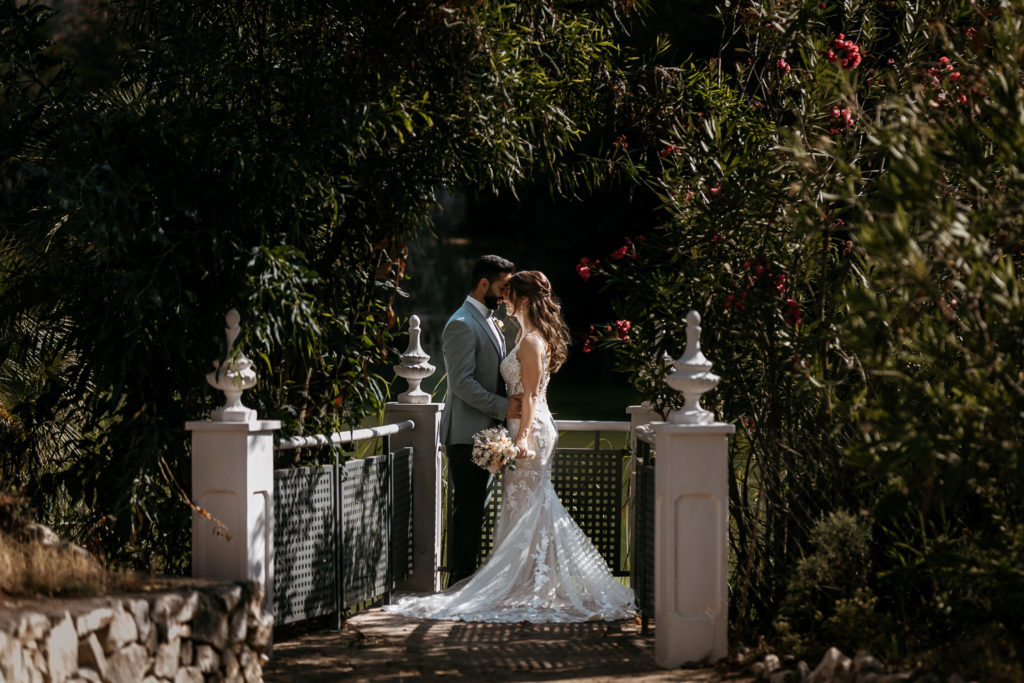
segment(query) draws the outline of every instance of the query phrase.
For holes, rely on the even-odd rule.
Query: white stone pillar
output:
[[[392,424],[412,419],[416,426],[413,430],[396,434],[391,437],[391,447],[396,449],[413,446],[413,570],[409,578],[398,586],[399,590],[419,592],[435,592],[440,590],[442,495],[441,477],[442,467],[440,444],[440,417],[445,404],[431,402],[431,395],[420,389],[420,383],[434,372],[435,368],[429,362],[429,356],[420,348],[420,319],[416,315],[410,317],[410,334],[409,345],[402,357],[402,363],[393,369],[409,383],[409,391],[399,395],[398,402],[389,402],[386,407],[385,421]]]
[[[386,423],[396,423],[412,419],[416,425],[415,429],[390,436],[393,450],[413,446],[413,570],[409,578],[398,586],[399,591],[434,592],[441,590],[441,550],[442,492],[441,481],[442,465],[439,439],[441,413],[444,407],[444,403],[408,404],[391,402],[386,405]]]
[[[661,667],[674,668],[684,664],[717,660],[727,656],[728,578],[728,436],[736,431],[733,425],[715,421],[714,415],[699,406],[700,395],[716,386],[720,378],[710,372],[711,364],[700,351],[700,318],[695,310],[687,315],[687,349],[665,381],[685,395],[685,406],[669,415],[668,422],[653,423],[656,439],[655,529],[655,619],[656,629],[655,660]]]
[[[216,370],[206,376],[211,385],[225,392],[226,404],[212,412],[212,420],[186,422],[186,427],[192,434],[192,501],[199,510],[192,514],[192,570],[195,577],[223,580],[258,580],[265,586],[265,609],[272,610],[274,557],[273,528],[273,434],[282,424],[275,420],[258,420],[255,412],[241,404],[241,392],[255,385],[256,377],[250,360],[240,353],[233,356],[232,349],[239,330],[239,314],[233,310],[227,316],[228,359],[222,364],[214,363]]]

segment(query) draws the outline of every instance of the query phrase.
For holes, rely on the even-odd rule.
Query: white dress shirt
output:
[[[502,333],[498,328],[495,320],[492,316],[492,311],[483,304],[471,296],[467,296],[466,301],[482,314],[485,318],[488,326],[498,343],[501,355],[504,356],[505,348],[504,337]]]

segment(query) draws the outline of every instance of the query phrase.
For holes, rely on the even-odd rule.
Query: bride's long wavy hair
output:
[[[513,274],[509,282],[509,292],[515,294],[518,305],[525,306],[525,311],[547,344],[549,353],[549,371],[556,372],[566,360],[570,336],[568,328],[562,316],[560,300],[552,294],[551,284],[546,276],[540,271],[520,271]]]

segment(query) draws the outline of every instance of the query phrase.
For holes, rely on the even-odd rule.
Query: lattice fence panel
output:
[[[643,456],[643,464],[637,468],[637,491],[635,499],[636,535],[634,562],[634,588],[639,606],[645,621],[654,615],[654,593],[655,501],[655,473],[654,458],[650,456],[649,447],[645,444],[641,444],[640,452]]]
[[[388,535],[387,530],[387,478],[388,460],[386,455],[347,461],[345,465],[345,475],[342,484],[342,559],[344,608],[376,597],[384,593],[386,589]]]
[[[316,467],[276,470],[274,474],[274,541],[275,549],[274,610],[276,623],[284,624],[328,614],[336,610],[337,567],[334,557],[337,547],[333,540],[335,531],[333,491],[334,466]]]
[[[606,561],[613,573],[618,576],[627,575],[622,549],[622,515],[625,509],[623,486],[626,458],[625,451],[600,451],[573,449],[559,449],[556,453],[552,468],[552,483],[564,506]],[[490,499],[486,509],[481,547],[481,561],[485,560],[493,546],[493,532],[501,502],[501,484],[499,479],[492,479]]]
[[[411,447],[396,451],[394,458],[394,489],[392,539],[393,577],[396,582],[404,580],[411,574],[413,566],[413,531],[414,524],[413,507],[413,452]]]

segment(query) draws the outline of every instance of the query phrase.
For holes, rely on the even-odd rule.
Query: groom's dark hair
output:
[[[473,269],[471,278],[470,290],[475,289],[477,285],[482,278],[486,278],[489,282],[494,282],[500,274],[507,273],[512,274],[515,270],[515,266],[512,262],[497,255],[484,255],[478,260]]]

